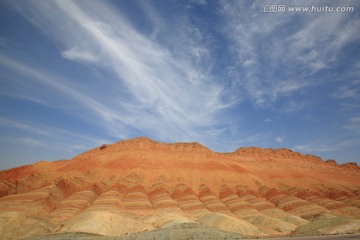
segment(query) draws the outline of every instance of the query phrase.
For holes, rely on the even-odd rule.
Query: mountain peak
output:
[[[197,142],[186,142],[168,143],[164,143],[155,141],[147,137],[139,137],[135,138],[122,140],[113,144],[106,145],[106,148],[112,149],[125,150],[151,150],[174,151],[181,151],[202,152],[207,152],[205,151],[214,152],[209,149],[201,144]],[[104,148],[103,145],[98,148]]]
[[[295,152],[289,149],[285,148],[280,148],[276,149],[270,148],[265,148],[267,149],[256,147],[242,147],[229,154],[231,155],[246,158],[267,159],[271,159],[275,160],[276,159],[283,160],[287,159],[296,160],[304,160],[316,163],[322,163],[323,161],[321,158],[313,155],[309,154],[304,155],[298,152]]]

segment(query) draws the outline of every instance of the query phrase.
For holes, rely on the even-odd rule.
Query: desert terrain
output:
[[[313,155],[305,155],[285,149],[240,148],[233,152],[227,153],[215,152],[198,143],[161,143],[142,137],[101,146],[82,153],[70,160],[62,160],[51,162],[42,161],[26,166],[0,171],[0,239],[26,238],[31,239],[165,239],[233,239],[335,235],[352,234],[344,237],[360,237],[355,234],[360,233],[360,168],[354,163],[350,163],[338,165],[333,159],[325,161]]]

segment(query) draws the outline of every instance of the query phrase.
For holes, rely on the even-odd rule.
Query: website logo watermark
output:
[[[283,13],[287,12],[294,13],[306,12],[311,13],[333,13],[338,12],[343,13],[350,12],[354,12],[354,7],[350,6],[330,6],[324,5],[318,6],[314,5],[306,6],[292,6],[276,4],[270,4],[266,5],[262,5],[261,8],[261,12],[266,13]]]

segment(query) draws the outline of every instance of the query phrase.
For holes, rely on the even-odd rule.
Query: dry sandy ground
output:
[[[226,240],[245,239],[238,235],[233,233],[227,232],[217,229],[213,229],[202,226],[198,224],[180,224],[170,228],[158,230],[142,233],[131,234],[127,236],[117,237],[111,237],[101,236],[93,234],[83,233],[65,233],[53,235],[50,235],[39,237],[26,238],[26,240],[71,240],[75,239],[96,240],[217,240],[228,239]],[[360,239],[360,234],[351,234],[347,235],[320,236],[302,237],[291,237],[273,238],[261,239],[264,240],[356,240]]]
[[[360,238],[360,234],[352,234],[350,235],[344,235],[326,236],[318,236],[304,237],[300,237],[282,238],[269,238],[265,240],[359,240]]]
[[[81,233],[71,233],[63,234],[51,235],[40,237],[27,238],[27,240],[46,240],[75,239],[83,239],[106,240],[169,240],[185,240],[192,239],[205,240],[239,239],[243,239],[242,236],[235,233],[223,231],[219,229],[215,228],[208,227],[200,224],[192,223],[183,223],[179,224],[176,224],[164,229],[160,229],[152,231],[139,233],[130,234],[126,236],[116,237],[109,237],[99,236]]]

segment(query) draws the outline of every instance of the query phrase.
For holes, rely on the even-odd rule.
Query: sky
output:
[[[143,135],[160,142],[198,142],[217,152],[231,152],[240,147],[287,148],[305,154],[312,154],[325,159],[334,159],[339,163],[360,161],[360,1],[350,1],[229,0],[99,1],[37,0],[15,1],[0,1],[0,170],[46,160],[70,159],[80,153],[105,143],[111,143]],[[293,12],[290,7],[352,7],[354,11],[340,12],[303,11]]]

